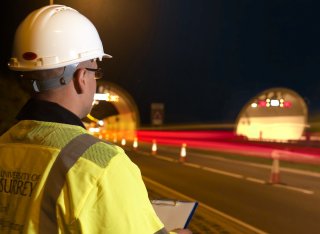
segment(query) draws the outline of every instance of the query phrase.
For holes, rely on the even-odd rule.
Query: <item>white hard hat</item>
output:
[[[94,25],[84,16],[72,8],[61,5],[49,5],[34,11],[27,16],[17,29],[14,40],[13,47],[13,53],[8,65],[11,70],[24,71],[31,71],[58,68],[88,60],[97,58],[101,59],[105,57],[111,58],[111,56],[104,53],[103,46],[98,33]]]

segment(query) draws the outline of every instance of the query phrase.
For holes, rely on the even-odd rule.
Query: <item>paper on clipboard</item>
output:
[[[179,228],[187,228],[188,225],[194,213],[196,208],[197,208],[198,202],[192,201],[193,202],[188,201],[184,201],[164,200],[151,200],[151,202],[155,211],[167,230],[173,230]]]

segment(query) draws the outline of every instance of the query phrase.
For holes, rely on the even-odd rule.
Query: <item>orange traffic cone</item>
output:
[[[279,184],[280,182],[280,169],[279,154],[275,149],[273,152],[272,150],[271,156],[273,160],[271,170],[271,174],[269,182],[273,184]]]
[[[135,137],[133,143],[133,148],[136,150],[138,147],[138,141],[137,137]]]
[[[186,146],[188,146],[184,143],[183,143],[181,148],[179,162],[185,162],[186,160]]]
[[[116,143],[117,143],[117,137],[115,133],[113,136],[113,142]]]
[[[152,155],[155,155],[157,151],[157,147],[156,140],[153,140],[152,147],[151,151],[152,149]]]

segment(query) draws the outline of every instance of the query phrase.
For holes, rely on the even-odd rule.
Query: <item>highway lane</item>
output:
[[[203,170],[194,166],[188,166],[177,162],[176,154],[173,155],[172,148],[166,152],[162,150],[157,153],[157,157],[150,155],[147,151],[143,154],[132,151],[126,151],[132,160],[140,167],[143,175],[156,181],[168,187],[194,198],[203,203],[264,231],[271,233],[317,233],[320,228],[319,220],[320,214],[320,201],[319,190],[317,186],[313,187],[312,183],[318,185],[319,178],[311,177],[313,182],[304,189],[314,193],[306,193],[301,190],[288,189],[284,187],[278,187],[256,182],[230,175],[216,172],[224,171],[236,174],[243,175],[243,173],[250,173],[244,178],[257,178],[261,181],[265,180],[269,173],[266,169],[263,173],[260,167],[249,170],[247,165],[241,163],[234,165],[227,161],[212,160],[205,155],[201,158],[199,155],[193,159],[187,159],[193,165],[204,165],[218,171]]]
[[[198,165],[205,169],[209,170],[212,168],[225,172],[229,172],[237,177],[259,183],[269,183],[271,175],[272,159],[262,159],[266,164],[247,162],[220,157],[218,153],[213,154],[212,152],[189,149],[188,152],[187,161],[186,165]],[[284,185],[288,188],[295,188],[298,190],[320,194],[320,173],[307,172],[302,170],[292,169],[282,166],[280,160],[280,171],[279,176],[281,185]],[[162,146],[158,153],[158,154],[162,154],[173,159],[177,159],[179,155],[179,148]],[[143,149],[147,152],[148,148]]]

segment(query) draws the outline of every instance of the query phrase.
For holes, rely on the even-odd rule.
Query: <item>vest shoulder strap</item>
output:
[[[87,149],[94,144],[101,141],[101,140],[89,134],[83,134],[78,136],[73,139],[62,149],[54,162],[52,167],[50,171],[44,186],[43,196],[40,209],[39,228],[39,234],[47,233],[58,233],[58,226],[56,214],[56,203],[59,195],[65,183],[66,175],[69,170]]]

